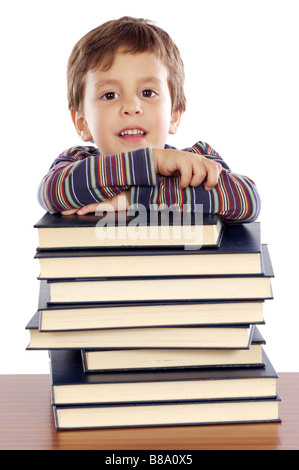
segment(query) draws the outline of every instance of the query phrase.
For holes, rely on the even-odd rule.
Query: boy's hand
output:
[[[105,211],[109,212],[127,210],[130,204],[130,190],[127,190],[116,196],[112,197],[106,201],[101,203],[92,203],[84,206],[79,209],[74,209],[66,210],[61,212],[62,215],[71,215],[75,214],[80,215],[84,215],[90,213],[94,213],[98,211]]]
[[[165,176],[180,176],[180,183],[179,187],[182,189],[188,186],[197,186],[203,183],[205,190],[210,190],[217,185],[219,176],[222,170],[221,164],[197,154],[190,152],[168,149],[153,149],[153,156],[156,173]]]

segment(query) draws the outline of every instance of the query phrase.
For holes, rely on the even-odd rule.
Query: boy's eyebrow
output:
[[[114,79],[111,79],[107,80],[100,80],[95,84],[95,88],[99,88],[107,85],[118,85],[119,83],[119,81]]]
[[[99,88],[105,86],[109,86],[118,85],[122,82],[120,80],[114,79],[108,79],[106,80],[99,80],[95,85],[96,88]],[[146,77],[142,77],[139,79],[140,83],[152,83],[161,84],[162,82],[160,79],[154,76],[148,76]]]
[[[162,82],[160,79],[154,76],[147,76],[149,77],[144,77],[139,81],[148,82],[154,82],[158,83],[158,84]]]

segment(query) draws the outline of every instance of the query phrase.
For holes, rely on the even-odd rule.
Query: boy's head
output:
[[[68,80],[68,104],[70,109],[80,110],[83,102],[85,79],[87,72],[94,70],[99,67],[105,70],[110,68],[119,49],[132,54],[147,52],[152,52],[159,58],[168,70],[168,83],[172,101],[172,110],[184,112],[186,107],[186,101],[184,93],[184,66],[178,49],[168,34],[162,29],[153,24],[149,20],[124,17],[117,20],[112,20],[105,23],[94,29],[81,38],[74,47],[68,62],[67,78]]]
[[[178,49],[165,31],[146,20],[124,17],[117,20],[112,20],[94,29],[84,36],[75,46],[69,59],[67,76],[68,80],[68,99],[73,121],[80,136],[84,141],[93,140],[103,153],[114,153],[148,147],[164,147],[167,133],[175,133],[180,120],[181,113],[185,111],[186,102],[183,88],[184,82],[184,68]]]

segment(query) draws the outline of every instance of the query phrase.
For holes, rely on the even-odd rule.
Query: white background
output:
[[[124,1],[112,0],[63,0],[57,1],[11,0],[0,4],[1,59],[1,250],[1,288],[0,373],[48,373],[48,360],[46,351],[25,351],[30,335],[24,328],[37,308],[39,266],[33,258],[38,239],[32,225],[44,214],[37,202],[36,191],[40,180],[58,154],[73,145],[80,144],[67,110],[66,91],[66,64],[73,45],[88,31],[107,20],[125,15],[149,18],[168,31],[179,47],[185,63],[187,106],[178,134],[168,142],[180,148],[192,145],[198,140],[206,141],[215,148],[234,171],[251,177],[258,186],[262,201],[260,220],[262,229],[262,242],[268,244],[275,273],[273,282],[274,300],[267,301],[265,307],[266,324],[261,330],[267,342],[265,349],[277,371],[298,371],[298,243],[298,120],[299,98],[298,94],[299,72],[298,50],[299,40],[297,1],[287,0],[179,0]]]

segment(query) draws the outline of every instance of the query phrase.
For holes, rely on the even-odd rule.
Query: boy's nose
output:
[[[138,115],[143,113],[142,108],[139,101],[140,100],[134,99],[130,100],[123,101],[121,109],[121,113],[124,115]]]

